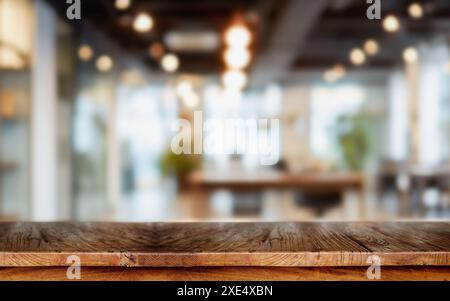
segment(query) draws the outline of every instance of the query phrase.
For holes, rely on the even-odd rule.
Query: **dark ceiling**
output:
[[[276,12],[283,7],[284,0],[157,0],[133,0],[130,8],[124,11],[117,10],[114,6],[114,0],[91,0],[82,2],[82,20],[77,22],[72,20],[71,24],[77,27],[77,23],[88,21],[108,34],[112,39],[120,44],[127,51],[139,57],[146,62],[153,68],[159,68],[159,63],[148,55],[149,46],[155,42],[163,42],[164,34],[173,30],[210,30],[222,34],[233,19],[237,17],[242,17],[249,20],[248,24],[256,34],[255,42],[252,47],[254,52],[263,47],[264,37],[270,30],[270,26],[276,18]],[[176,52],[182,62],[181,67],[183,72],[190,72],[203,73],[218,72],[223,69],[222,55],[220,50],[212,53],[205,52]],[[153,17],[155,25],[151,32],[144,34],[135,32],[132,28],[132,19],[138,12],[148,12]],[[49,3],[57,9],[61,16],[65,16],[67,5],[64,0],[48,0]]]
[[[217,0],[134,0],[131,9],[124,11],[119,11],[114,8],[114,0],[90,0],[82,2],[82,22],[87,20],[106,33],[126,50],[142,59],[153,69],[159,68],[158,62],[148,56],[148,48],[154,41],[163,41],[164,36],[168,31],[180,29],[211,30],[222,33],[236,15],[246,18],[255,36],[255,42],[252,48],[255,58],[253,64],[266,62],[257,58],[262,54],[276,48],[285,47],[272,55],[291,55],[288,70],[320,69],[329,67],[333,64],[340,63],[349,66],[348,53],[354,47],[359,47],[367,38],[375,38],[380,42],[381,52],[366,63],[365,68],[392,66],[400,62],[402,49],[407,46],[440,33],[447,35],[450,30],[450,1],[446,0],[419,1],[424,3],[427,11],[425,17],[420,20],[412,20],[407,13],[407,6],[414,1],[404,0],[382,0],[382,14],[394,13],[400,17],[402,22],[401,31],[395,34],[388,34],[383,31],[380,20],[367,20],[366,15],[367,6],[366,0]],[[210,53],[179,52],[182,72],[217,73],[223,69],[221,50]],[[135,33],[131,27],[132,17],[141,11],[148,11],[155,19],[155,28],[148,34]],[[305,13],[313,2],[324,2],[320,10],[316,10],[317,16],[311,19],[311,27],[304,25],[301,17],[295,19],[296,13],[291,11],[291,20],[284,20],[290,9],[297,9],[300,16]],[[283,34],[285,40],[305,39],[304,43],[297,47],[281,44],[275,45]],[[66,0],[48,0],[61,14],[65,14]]]
[[[329,67],[333,64],[339,63],[350,66],[348,56],[351,49],[362,45],[366,39],[373,38],[380,43],[380,53],[374,57],[370,58],[365,66],[371,68],[380,68],[392,66],[401,62],[401,55],[405,47],[412,46],[421,41],[429,40],[438,35],[448,36],[450,32],[450,0],[425,0],[419,1],[424,7],[426,13],[422,19],[414,20],[408,14],[408,6],[415,1],[411,0],[382,0],[382,16],[389,14],[394,14],[400,18],[402,26],[400,32],[393,34],[388,34],[383,30],[381,21],[366,19],[366,13],[367,5],[365,0],[356,0],[341,10],[329,8],[325,11],[309,36],[308,45],[300,52],[294,65],[297,69]]]

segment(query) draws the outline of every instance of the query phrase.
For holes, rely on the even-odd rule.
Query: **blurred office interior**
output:
[[[449,220],[450,214],[450,1],[382,0],[381,20],[369,20],[366,15],[368,4],[361,0],[91,0],[81,2],[81,20],[68,20],[66,13],[69,6],[64,0],[0,0],[0,220],[166,221],[297,220]],[[172,124],[178,118],[194,121],[194,111],[201,111],[204,118],[278,119],[280,123],[280,138],[273,146],[280,152],[273,165],[261,165],[260,154],[221,154],[175,155],[169,146],[175,134]],[[194,133],[192,139],[203,139]]]

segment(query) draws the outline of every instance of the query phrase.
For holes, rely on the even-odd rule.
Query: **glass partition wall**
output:
[[[0,0],[0,220],[9,219],[26,218],[29,206],[29,179],[30,167],[29,160],[30,118],[31,71],[32,25],[33,15],[31,1],[18,0]],[[21,22],[17,22],[20,18]]]

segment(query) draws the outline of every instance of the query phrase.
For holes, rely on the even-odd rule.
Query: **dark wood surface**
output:
[[[450,281],[450,267],[416,266],[418,267],[381,267],[379,279],[367,278],[367,267],[202,267],[180,268],[165,268],[131,267],[127,268],[119,267],[82,267],[80,271],[80,279],[75,281]],[[38,280],[57,281],[68,281],[67,268],[63,267],[9,267],[0,269],[0,280],[19,281],[34,281]]]
[[[284,267],[314,267],[327,266],[331,267],[368,266],[367,258],[372,255],[380,256],[382,266],[450,266],[450,223],[439,222],[429,223],[290,223],[0,223],[0,266],[5,267],[21,266],[67,266],[67,256],[76,255],[80,257],[82,266],[171,267],[212,267],[239,266]]]
[[[315,172],[293,174],[291,173],[272,171],[267,172],[251,173],[247,174],[243,173],[221,173],[195,172],[189,176],[188,182],[191,187],[206,190],[211,189],[248,190],[277,189],[294,188],[309,191],[336,191],[340,192],[351,188],[358,189],[362,189],[364,185],[364,177],[362,173],[354,172],[313,173]]]

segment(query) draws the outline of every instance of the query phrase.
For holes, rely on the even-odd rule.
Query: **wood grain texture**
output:
[[[202,267],[180,268],[147,268],[143,267],[137,268],[109,267],[82,267],[80,275],[82,279],[70,281],[370,281],[367,277],[367,268],[363,267],[236,267]],[[379,281],[450,281],[450,267],[382,267]],[[62,267],[12,267],[7,268],[0,268],[0,281],[68,281],[66,274],[68,269]]]
[[[0,223],[0,267],[55,266],[66,266],[71,264],[65,261],[72,254],[80,257],[82,266],[165,267],[224,267],[228,266],[255,267],[259,266],[272,267],[333,267],[368,266],[367,258],[372,255],[380,256],[382,266],[450,266],[450,223],[437,222],[431,223],[290,223]]]

